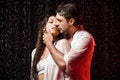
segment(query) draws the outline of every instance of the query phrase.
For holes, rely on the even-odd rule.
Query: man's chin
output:
[[[60,29],[60,33],[63,33],[62,29],[61,31]]]

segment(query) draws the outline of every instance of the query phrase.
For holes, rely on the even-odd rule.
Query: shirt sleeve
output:
[[[35,48],[32,52],[31,57],[31,69],[32,69],[33,61],[36,50]],[[30,72],[30,80],[34,80],[32,76],[32,70]]]
[[[59,49],[58,50],[62,52],[64,54],[68,54],[68,53],[70,49],[70,45],[66,39],[60,39],[62,40],[58,41],[58,45],[55,47]]]
[[[34,57],[36,50],[37,49],[33,49],[31,56],[31,65],[32,67]]]
[[[91,36],[84,34],[86,35],[82,35],[82,37],[80,36],[76,37],[78,38],[73,38],[73,41],[71,43],[71,48],[69,52],[69,53],[64,55],[64,59],[67,65],[68,65],[69,61],[70,62],[78,56],[79,56],[87,50],[89,45],[91,41]],[[80,38],[79,39],[79,37],[80,37]]]

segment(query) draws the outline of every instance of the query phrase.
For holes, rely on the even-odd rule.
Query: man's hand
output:
[[[51,33],[49,32],[44,32],[43,38],[43,42],[47,45],[45,46],[49,46],[50,43],[51,45],[53,41],[53,37]]]
[[[44,32],[43,39],[44,42],[49,50],[50,53],[53,59],[59,67],[61,70],[65,70],[66,68],[66,64],[64,60],[64,54],[60,52],[60,51],[56,49],[55,45],[51,42],[53,42],[53,37],[51,33],[49,32]]]

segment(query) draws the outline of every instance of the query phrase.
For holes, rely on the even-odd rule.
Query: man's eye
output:
[[[62,20],[57,20],[60,22],[62,22]]]

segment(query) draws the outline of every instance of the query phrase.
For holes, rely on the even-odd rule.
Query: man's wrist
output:
[[[51,42],[47,42],[46,46],[49,47],[54,44]]]

